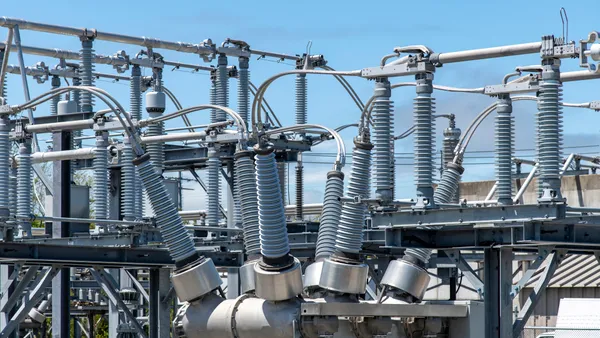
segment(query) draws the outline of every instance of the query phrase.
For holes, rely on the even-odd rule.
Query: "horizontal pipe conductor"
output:
[[[26,75],[31,76],[36,76],[55,75],[60,77],[73,78],[77,78],[81,75],[74,70],[57,69],[49,68],[45,69],[30,67],[26,67]],[[130,77],[125,76],[115,75],[104,73],[93,72],[92,75],[97,78],[104,78],[116,80],[120,80],[129,81]],[[20,74],[21,70],[19,66],[13,65],[7,65],[7,73],[16,74]]]
[[[94,119],[86,119],[84,120],[70,121],[62,122],[58,122],[42,124],[29,124],[24,127],[25,131],[32,133],[45,133],[56,132],[64,130],[78,130],[89,129],[93,127],[94,123]]]
[[[196,44],[169,41],[146,37],[137,37],[126,35],[99,31],[95,29],[77,28],[33,22],[19,19],[4,17],[0,17],[0,26],[9,28],[18,25],[20,29],[27,30],[31,30],[50,33],[76,36],[81,37],[83,36],[100,40],[110,41],[120,43],[156,48],[172,50],[181,52],[205,55],[209,55],[215,52],[214,48],[202,45]]]
[[[38,163],[56,161],[72,160],[85,159],[89,159],[94,158],[94,148],[83,148],[79,149],[60,151],[38,152],[31,154],[33,164],[34,163]]]
[[[78,52],[67,50],[36,47],[28,46],[22,46],[22,50],[24,54],[43,56],[60,59],[69,60],[80,60],[82,55]],[[132,58],[128,61],[122,58],[98,54],[94,54],[92,61],[97,64],[101,64],[119,66],[124,66],[130,64],[138,64],[143,67],[145,66],[143,63],[139,62],[134,58]],[[179,68],[183,68],[197,70],[211,71],[213,68],[208,66],[204,66],[179,62],[173,61],[163,60],[162,64]],[[0,49],[5,49],[7,45],[0,41]],[[12,45],[10,49],[16,49],[16,45]],[[158,62],[153,62],[156,64],[161,64]]]
[[[541,42],[531,42],[533,43],[528,43],[495,47],[462,51],[442,53],[438,54],[438,62],[442,64],[478,60],[502,57],[528,54],[532,54],[540,52],[541,46]]]
[[[170,134],[155,136],[149,136],[141,137],[142,144],[154,143],[163,142],[172,142],[179,141],[192,140],[205,139],[207,135],[206,132],[191,132],[189,133],[178,133]]]
[[[279,53],[265,51],[255,50],[250,50],[250,54],[257,55],[261,56],[279,58],[277,59],[291,60],[296,61],[301,59],[301,57],[295,55],[291,55]]]
[[[563,72],[561,72],[560,77],[561,82],[568,82],[584,80],[589,80],[596,79],[600,78],[600,72],[593,72],[585,70],[581,71]]]

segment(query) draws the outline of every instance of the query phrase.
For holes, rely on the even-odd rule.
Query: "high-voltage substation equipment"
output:
[[[335,71],[323,55],[291,55],[253,49],[247,41],[228,39],[219,45],[207,38],[200,43],[177,42],[0,17],[0,26],[6,28],[7,41],[0,44],[0,337],[34,335],[62,337],[73,335],[93,337],[98,320],[108,320],[109,337],[200,337],[204,338],[303,337],[449,337],[519,337],[556,267],[569,252],[600,253],[600,208],[569,206],[561,190],[561,179],[573,161],[599,162],[596,157],[572,153],[563,164],[563,106],[600,110],[600,101],[575,104],[562,102],[563,83],[600,78],[598,31],[576,42],[546,34],[537,42],[453,52],[437,52],[424,45],[395,47],[391,53],[359,70]],[[467,147],[480,124],[492,114],[494,121],[495,185],[484,201],[462,199],[459,189]],[[454,63],[538,53],[538,65],[518,66],[500,81],[477,88],[460,88],[437,84],[434,75]],[[310,123],[307,80],[319,81],[319,74],[335,77],[359,108],[353,124],[333,127]],[[531,172],[518,190],[514,188],[514,116],[521,100],[536,100],[536,158]],[[322,205],[304,204],[304,160],[314,145],[334,141],[337,152],[326,174]],[[171,75],[166,66],[208,73],[209,102],[184,107],[169,86]],[[435,91],[461,92],[492,97],[496,101],[481,111],[473,121],[465,121],[460,112],[435,112]],[[295,76],[294,125],[284,126],[265,98],[270,85],[283,76]],[[469,281],[478,299],[458,299],[455,274],[449,299],[430,299],[426,294],[435,272],[450,268]],[[395,142],[412,135],[415,191],[396,191]],[[78,37],[82,50],[76,51],[23,45],[20,33],[22,29]],[[295,61],[294,69],[275,74],[256,86],[250,79],[251,56]],[[415,87],[411,124],[401,126],[404,132],[394,136],[396,116],[392,94],[399,87]],[[181,210],[182,172],[190,177],[207,197],[207,210]],[[543,261],[549,262],[526,304],[513,314],[513,300]],[[129,105],[97,85],[98,78],[128,82]],[[142,51],[130,54],[122,49],[113,55],[95,54],[95,45],[114,41]],[[160,50],[198,55],[207,66],[166,60]],[[369,80],[374,90],[369,100],[362,101],[347,79]],[[295,162],[295,204],[287,205],[287,169],[288,162]],[[523,203],[523,193],[536,176],[539,194],[536,203]],[[529,261],[530,267],[514,286],[512,261]],[[436,168],[436,125],[446,125],[442,133],[442,166]],[[47,61],[25,66],[24,54],[59,60],[56,66],[46,66]],[[49,82],[52,88],[37,96],[30,95],[30,78],[40,85]],[[356,127],[349,154],[340,131]],[[583,71],[561,72],[561,63],[575,63],[577,58]],[[23,89],[25,101],[12,100],[7,89],[15,90]],[[232,79],[237,79],[237,103],[229,102]],[[97,72],[96,65],[110,65],[117,74]],[[478,256],[484,271],[479,274],[470,263]],[[206,115],[206,123],[195,126],[189,118]],[[92,177],[87,186],[76,179],[87,172]],[[184,126],[169,128],[165,122],[182,119]],[[411,77],[414,82],[394,82],[399,77]],[[310,213],[319,215],[318,222],[307,217]],[[16,57],[17,65],[8,64],[11,56]]]

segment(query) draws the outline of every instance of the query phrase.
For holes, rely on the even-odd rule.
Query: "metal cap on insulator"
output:
[[[254,153],[254,152],[247,150],[240,150],[242,151],[237,151],[234,155],[234,160],[236,160],[243,157],[253,157]]]
[[[340,171],[334,170],[332,170],[327,173],[327,179],[334,178],[332,177],[337,177],[343,180],[344,178],[344,173]]]
[[[144,153],[144,154],[137,157],[132,161],[134,165],[138,166],[139,165],[145,162],[150,160],[150,154],[148,153]]]
[[[77,104],[75,101],[67,100],[62,100],[58,102],[57,107],[57,114],[60,115],[72,114],[77,112]]]
[[[146,94],[146,108],[147,112],[152,113],[161,113],[165,111],[166,107],[166,97],[164,93],[160,92],[153,91]]]
[[[358,148],[368,150],[372,150],[374,146],[373,144],[369,142],[365,142],[355,139],[354,141],[354,145]]]
[[[256,154],[263,155],[267,155],[273,152],[274,150],[274,148],[272,144],[256,144],[253,148],[253,149]]]
[[[460,128],[445,128],[443,132],[444,139],[457,140],[460,138],[462,132]]]
[[[462,165],[454,163],[455,162],[451,162],[447,163],[447,168],[449,169],[451,168],[455,170],[461,174],[461,175],[463,174],[465,169],[464,168]]]

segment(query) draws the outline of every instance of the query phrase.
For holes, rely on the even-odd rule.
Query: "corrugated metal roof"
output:
[[[580,255],[570,254],[565,257],[555,272],[550,281],[548,287],[600,287],[600,264],[594,255]],[[533,287],[548,264],[547,259],[538,270],[534,274],[525,287]],[[520,273],[517,277],[520,278]]]

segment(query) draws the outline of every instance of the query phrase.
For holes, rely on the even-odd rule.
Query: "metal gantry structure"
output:
[[[573,161],[599,162],[597,158],[572,153],[562,164],[562,106],[600,110],[599,100],[576,105],[562,102],[562,83],[600,78],[595,61],[600,61],[599,33],[593,32],[578,43],[547,35],[538,42],[445,53],[421,45],[397,47],[374,66],[352,71],[333,71],[323,55],[291,55],[252,49],[246,41],[228,39],[218,46],[209,39],[197,44],[140,37],[0,17],[9,38],[0,47],[0,337],[30,336],[94,337],[102,320],[108,321],[108,337],[487,337],[519,337],[538,300],[566,253],[600,253],[600,209],[569,206],[561,194],[561,179]],[[481,121],[495,112],[495,186],[483,202],[459,199],[464,154]],[[518,66],[499,83],[477,88],[457,88],[435,84],[434,74],[444,64],[539,53],[539,66]],[[361,112],[356,125],[326,126],[311,124],[307,103],[308,75],[333,75],[349,94]],[[514,104],[522,100],[536,100],[536,161],[520,190],[513,192],[514,166],[526,162],[514,158]],[[302,153],[310,152],[313,145],[333,139],[338,152],[326,179],[322,206],[304,205]],[[210,73],[210,103],[183,108],[162,75],[165,65]],[[497,99],[461,131],[454,114],[435,114],[435,90],[486,95]],[[266,90],[278,77],[295,76],[295,125],[283,126],[265,99]],[[207,210],[178,210],[178,193],[171,193],[172,180],[162,178],[165,172],[189,172],[207,196]],[[395,191],[394,141],[413,134],[415,193]],[[394,137],[393,89],[414,85],[413,127]],[[22,45],[21,29],[79,37],[80,52]],[[296,68],[273,76],[256,87],[250,80],[251,55],[294,61]],[[426,300],[432,269],[449,270],[450,300]],[[94,83],[97,78],[130,81],[128,106]],[[450,124],[443,131],[441,178],[434,186],[436,118],[447,118]],[[548,262],[531,295],[515,316],[512,302],[543,262]],[[134,57],[122,51],[110,56],[96,54],[93,46],[104,41],[143,47]],[[285,206],[286,173],[281,163],[295,162],[296,204]],[[162,49],[199,55],[208,66],[169,61],[157,52]],[[374,95],[363,103],[345,77],[372,80]],[[25,102],[12,102],[5,81],[8,73],[20,75]],[[457,300],[457,270],[473,286],[480,300]],[[346,146],[338,132],[350,126],[358,127],[352,150],[352,162],[345,174]],[[75,185],[73,176],[84,169],[93,173],[93,218],[90,214],[89,188]],[[59,62],[53,69],[41,62],[29,67],[24,64],[23,53],[54,58]],[[539,194],[536,204],[524,204],[521,196],[536,175]],[[515,287],[512,282],[514,260],[529,261],[529,267]],[[41,84],[49,80],[52,90],[31,98],[28,77]],[[188,115],[200,111],[209,111],[209,123],[193,126]],[[32,179],[36,176],[45,188],[49,204],[40,202]],[[230,78],[237,78],[237,108],[229,102]],[[561,72],[561,62],[573,62],[578,59],[583,71]],[[38,135],[51,135],[51,151],[42,151]],[[95,64],[112,65],[118,75],[95,72]],[[182,118],[185,127],[164,128],[165,121]],[[34,108],[49,101],[50,114],[33,113]],[[45,215],[34,215],[33,201],[45,205]],[[482,260],[484,273],[478,273],[468,262]],[[414,82],[392,83],[395,77],[413,76]],[[319,223],[305,218],[316,209]],[[94,147],[83,147],[83,139],[94,139]],[[177,110],[168,113],[166,101],[171,100]],[[14,52],[19,65],[7,63]],[[141,68],[151,70],[151,76],[142,76]],[[50,173],[40,164],[52,162]],[[206,183],[197,171],[206,172]]]

